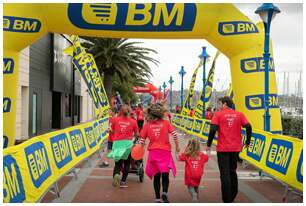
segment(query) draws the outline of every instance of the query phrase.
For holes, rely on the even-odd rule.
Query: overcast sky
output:
[[[303,8],[302,4],[290,4],[276,3],[282,12],[276,16],[272,22],[271,31],[273,42],[274,57],[279,91],[280,95],[283,91],[283,71],[290,71],[290,85],[289,92],[292,93],[295,89],[297,84],[294,79],[297,79],[299,73],[292,73],[298,71],[302,71],[302,59],[303,33],[302,22]],[[155,49],[159,53],[154,57],[161,62],[160,63],[159,67],[152,65],[153,76],[152,80],[153,84],[157,86],[162,85],[163,81],[168,81],[171,74],[175,82],[173,85],[174,90],[180,90],[180,77],[178,73],[181,67],[184,66],[187,73],[184,78],[184,88],[188,87],[191,79],[192,74],[199,62],[197,57],[201,52],[201,46],[207,46],[208,53],[213,56],[217,50],[205,40],[147,40],[141,39],[140,41],[144,42],[144,46]],[[218,90],[227,89],[231,81],[229,61],[224,55],[220,55],[217,62],[214,87]],[[259,4],[235,4],[239,9],[255,23],[260,21],[260,17],[253,12],[261,5]],[[202,75],[200,71],[197,77],[195,89],[200,91],[202,87],[201,82]],[[205,68],[210,68],[210,62],[209,65]]]

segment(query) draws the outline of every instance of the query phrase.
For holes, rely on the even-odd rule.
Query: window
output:
[[[67,117],[71,117],[71,95],[65,94],[64,102],[65,106],[65,116]]]
[[[32,97],[33,99],[32,100],[33,102],[32,107],[33,105],[32,110],[32,134],[35,135],[37,134],[37,94],[35,93],[33,93],[33,97]]]

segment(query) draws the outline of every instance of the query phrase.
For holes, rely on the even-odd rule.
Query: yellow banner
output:
[[[197,102],[195,109],[194,116],[198,118],[203,118],[202,114],[203,112],[203,104],[204,104],[206,109],[209,104],[209,102],[212,94],[212,90],[213,86],[215,69],[216,61],[220,53],[218,50],[217,52],[212,63],[212,65],[205,83],[205,98],[203,92],[202,93],[200,98]]]
[[[95,108],[96,117],[102,117],[107,111],[110,107],[102,81],[100,74],[95,62],[93,55],[86,52],[84,47],[81,44],[78,36],[72,35],[71,39],[73,43],[73,52],[72,59],[73,65],[77,68],[81,75],[84,82],[86,83],[89,93],[93,100]],[[67,48],[65,52],[69,54],[71,49]]]
[[[15,144],[15,135],[16,115],[16,111],[17,91],[18,93],[17,87],[18,83],[19,63],[19,52],[9,51],[5,51],[3,57],[3,148],[6,148]]]
[[[196,69],[195,69],[193,74],[192,77],[189,88],[187,97],[185,99],[181,113],[183,115],[189,115],[190,110],[192,106],[193,97],[194,93],[194,87],[195,83],[198,70],[202,65],[202,61],[200,61],[200,62]]]
[[[99,149],[101,145],[108,135],[107,131],[108,125],[108,117],[102,119],[46,134],[32,138],[22,144],[4,149],[3,154],[3,195],[5,203],[37,202],[48,189],[66,173],[83,160]]]
[[[248,149],[243,149],[239,156],[260,169],[261,169],[269,174],[296,189],[303,191],[303,141],[297,138],[276,134],[268,133],[261,130],[254,129]],[[210,127],[210,121],[208,120],[193,118],[186,116],[175,114],[172,119],[172,123],[177,127],[188,133],[196,136],[207,141]],[[217,134],[213,141],[214,144],[217,144]],[[243,129],[242,134],[244,140],[245,138],[245,132]]]

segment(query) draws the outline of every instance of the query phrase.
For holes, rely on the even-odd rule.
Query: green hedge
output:
[[[303,119],[301,118],[286,117],[282,117],[282,121],[283,133],[285,135],[287,135],[295,137],[302,139],[303,139]]]

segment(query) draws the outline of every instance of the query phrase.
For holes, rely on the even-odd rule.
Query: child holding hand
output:
[[[190,139],[184,152],[177,157],[179,161],[184,161],[185,163],[185,184],[187,187],[188,191],[192,198],[193,203],[194,202],[198,202],[199,200],[199,187],[203,173],[204,173],[204,167],[209,158],[208,155],[207,155],[200,151],[200,145],[199,141],[194,138],[193,138],[191,139]]]

